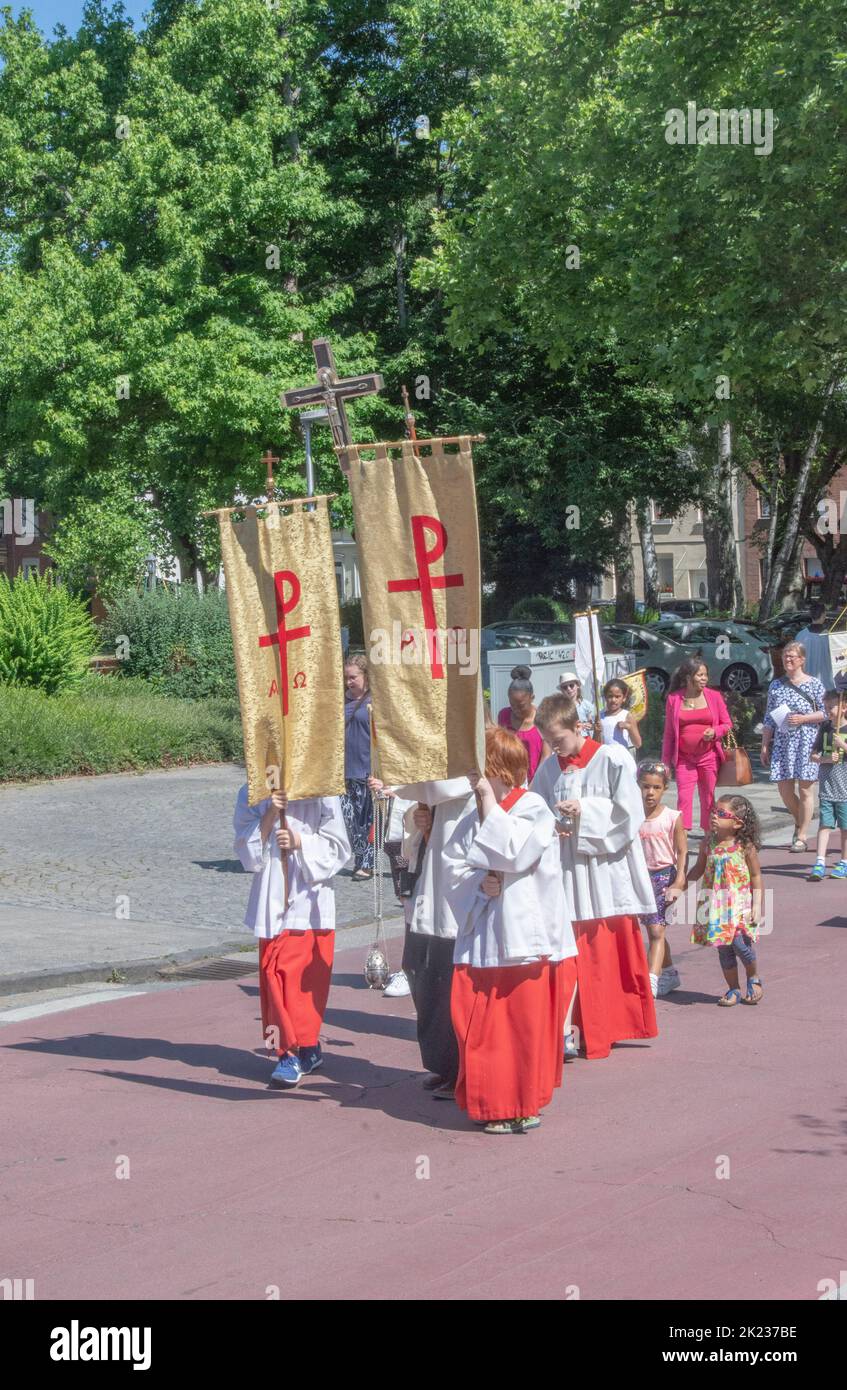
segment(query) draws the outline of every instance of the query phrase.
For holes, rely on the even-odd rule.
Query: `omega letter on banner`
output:
[[[245,507],[244,520],[234,521],[231,513],[219,512],[220,534],[239,690],[249,801],[253,806],[276,788],[286,790],[292,799],[342,794],[345,788],[342,654],[334,564],[327,500],[315,497],[311,511],[302,503],[269,503],[258,510]]]
[[[340,450],[353,501],[362,592],[363,620],[373,706],[376,771],[388,785],[455,778],[482,767],[483,727],[480,674],[480,571],[478,526],[470,439],[462,438],[456,451],[448,451],[440,440],[420,446],[421,458],[412,445],[353,445]]]

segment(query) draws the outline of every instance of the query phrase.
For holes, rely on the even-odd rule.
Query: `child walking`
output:
[[[540,1126],[540,1113],[561,1083],[563,1064],[562,1037],[566,1008],[575,988],[577,948],[566,901],[554,815],[540,796],[526,789],[528,752],[514,732],[500,728],[487,730],[485,776],[470,775],[476,796],[455,829],[445,853],[449,873],[444,879],[458,922],[450,1009],[460,1054],[455,1093],[456,1103],[490,1134],[522,1134]]]
[[[841,857],[829,876],[838,879],[847,878],[847,744],[847,723],[844,719],[843,698],[836,690],[830,690],[823,696],[827,719],[820,726],[813,748],[812,761],[820,765],[819,789],[820,813],[816,861],[807,879],[814,882],[824,879],[826,871],[826,856],[830,832],[836,828],[840,831]]]
[[[636,774],[642,795],[645,817],[639,832],[656,902],[656,911],[639,919],[649,935],[648,968],[654,997],[663,997],[681,985],[679,972],[673,965],[670,949],[665,937],[667,907],[673,904],[686,888],[687,835],[680,812],[663,805],[663,800],[670,778],[669,768],[659,760],[647,760],[639,763]]]
[[[721,797],[714,805],[710,820],[710,834],[701,846],[697,861],[688,876],[690,881],[703,880],[706,893],[700,895],[696,923],[691,934],[693,944],[716,946],[728,989],[717,1003],[730,1008],[740,1002],[755,1006],[762,999],[762,982],[757,973],[755,942],[758,935],[762,895],[762,878],[757,850],[760,844],[758,818],[750,802],[740,794]],[[737,958],[745,965],[746,993],[741,995]]]
[[[286,792],[276,791],[255,806],[249,806],[247,785],[239,791],[234,818],[235,848],[245,870],[254,874],[245,921],[259,941],[259,980],[263,1035],[278,1057],[269,1081],[272,1087],[293,1088],[323,1061],[319,1037],[328,998],[334,950],[335,903],[332,879],[353,857],[339,797],[288,800]],[[279,812],[286,811],[287,829],[279,828]]]
[[[632,751],[642,746],[642,740],[637,721],[629,709],[632,693],[626,682],[618,677],[607,682],[603,689],[605,708],[601,713],[602,743],[607,744],[617,743]]]

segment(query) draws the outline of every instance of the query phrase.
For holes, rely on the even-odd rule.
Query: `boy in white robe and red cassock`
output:
[[[491,1134],[524,1133],[540,1125],[540,1113],[562,1081],[562,1036],[565,1014],[575,986],[577,949],[566,902],[554,816],[542,798],[524,787],[528,766],[526,746],[510,730],[487,729],[485,777],[471,776],[478,803],[457,822],[444,853],[449,870],[447,888],[459,926],[455,945],[452,990],[452,1017],[459,1047],[459,1070],[455,1091],[456,1103]]]
[[[656,1018],[646,954],[637,916],[656,910],[639,832],[645,814],[631,754],[621,745],[600,745],[580,732],[577,705],[567,696],[556,694],[544,698],[537,708],[536,723],[554,753],[539,766],[531,785],[558,817],[564,885],[577,943],[577,989],[573,1015],[587,1058],[605,1058],[616,1041],[657,1037]]]
[[[288,801],[286,793],[276,792],[253,807],[249,806],[246,785],[239,791],[234,818],[235,849],[244,868],[254,876],[244,922],[259,939],[260,1000],[264,1038],[274,1047],[278,1060],[269,1082],[276,1087],[291,1088],[323,1062],[319,1038],[329,992],[334,949],[335,901],[332,880],[353,856],[338,796]],[[287,829],[279,827],[279,812],[285,810]]]

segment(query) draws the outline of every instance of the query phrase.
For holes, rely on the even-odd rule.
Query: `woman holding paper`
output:
[[[814,784],[818,778],[818,765],[811,759],[819,724],[825,719],[823,684],[817,678],[809,676],[804,669],[806,654],[804,646],[795,640],[785,647],[782,656],[785,675],[770,683],[762,738],[761,757],[762,766],[770,767],[770,780],[777,783],[782,800],[794,819],[794,834],[790,851],[797,853],[804,852],[814,807]]]

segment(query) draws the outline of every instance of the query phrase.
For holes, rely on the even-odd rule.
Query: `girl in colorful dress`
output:
[[[527,781],[531,780],[541,761],[550,755],[550,748],[544,741],[535,724],[536,708],[534,704],[534,691],[530,679],[530,668],[524,665],[512,668],[510,685],[508,689],[509,706],[499,710],[498,725],[514,733],[526,747],[529,771]]]
[[[717,800],[711,814],[711,834],[702,844],[696,863],[688,876],[690,882],[703,878],[705,892],[699,895],[697,919],[691,934],[692,944],[716,946],[728,989],[717,1003],[729,1008],[740,1002],[755,1006],[763,996],[762,980],[758,977],[755,944],[758,934],[762,900],[762,881],[758,850],[760,839],[758,819],[750,802],[741,795],[728,795]],[[745,996],[740,991],[737,957],[744,963],[747,981]]]
[[[665,938],[667,908],[678,899],[686,887],[687,835],[680,812],[663,805],[663,800],[670,778],[670,769],[658,760],[647,760],[639,763],[636,776],[641,790],[646,820],[640,827],[639,834],[655,896],[656,912],[640,917],[649,937],[648,962],[653,997],[663,997],[681,984],[678,970],[673,966],[670,949]]]
[[[637,721],[629,710],[629,706],[632,692],[625,681],[615,677],[604,686],[603,693],[606,705],[600,716],[603,744],[617,743],[632,752],[641,747],[642,740]]]

